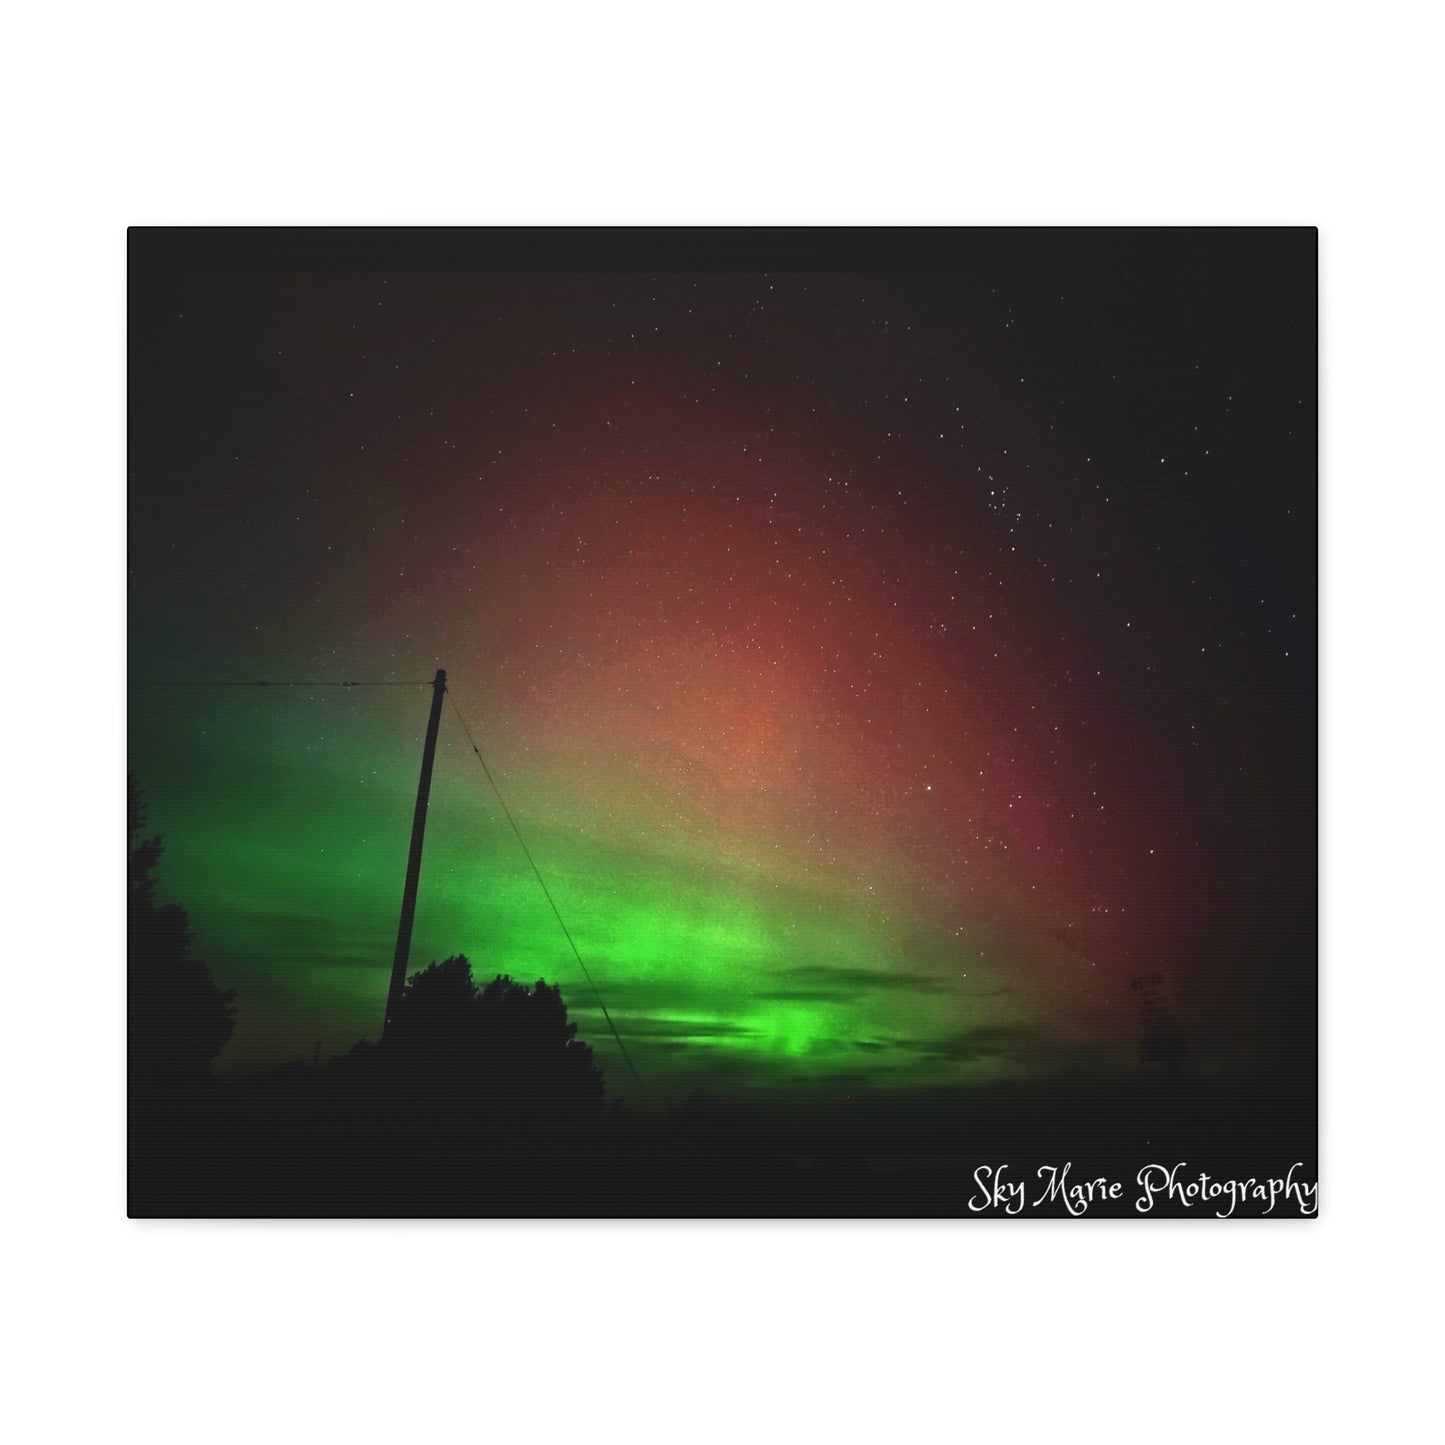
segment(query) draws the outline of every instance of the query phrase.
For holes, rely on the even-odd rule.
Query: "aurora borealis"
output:
[[[749,267],[692,255],[625,263],[629,233],[569,233],[566,263],[539,273],[525,233],[456,233],[428,266],[357,239],[324,271],[310,254],[282,267],[236,232],[225,256],[132,234],[129,763],[166,845],[161,887],[190,912],[198,951],[241,1007],[222,1072],[341,1052],[380,1030],[431,675],[440,666],[640,1071],[657,1097],[876,1092],[1141,1070],[1132,977],[1160,969],[1197,1071],[1226,1076],[1271,1068],[1313,1044],[1315,955],[1315,233],[1308,231],[1090,232],[891,233],[877,270],[819,232],[811,261]],[[629,1093],[626,1069],[451,708],[443,716],[411,964],[465,952],[478,972],[559,982],[616,1095]]]

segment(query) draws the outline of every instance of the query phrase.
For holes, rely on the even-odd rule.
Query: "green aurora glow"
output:
[[[240,1028],[221,1066],[244,1069],[309,1054],[316,1042],[327,1056],[379,1031],[409,831],[427,690],[198,689],[173,692],[168,709],[143,693],[145,723],[133,736],[133,767],[164,780],[149,790],[151,829],[167,836],[162,888],[188,908],[201,954],[245,995]],[[747,862],[647,846],[645,828],[617,840],[523,809],[517,819],[597,987],[645,1074],[677,1091],[732,1077],[836,1079],[859,1073],[878,1083],[959,1076],[960,1054],[948,1041],[972,1028],[982,1041],[962,1069],[971,1078],[1016,1072],[1008,1053],[984,1042],[1020,1025],[1018,1002],[975,961],[976,986],[957,1004],[929,941],[882,924],[876,908],[854,906],[836,884],[808,888]],[[559,982],[618,1094],[627,1083],[596,1002],[480,769],[447,710],[437,755],[412,966],[464,952],[482,977],[498,972]],[[521,799],[537,790],[536,779],[498,779]],[[189,749],[193,769],[178,783],[177,760]],[[939,999],[954,1005],[940,1030]],[[974,946],[998,942],[982,929]]]

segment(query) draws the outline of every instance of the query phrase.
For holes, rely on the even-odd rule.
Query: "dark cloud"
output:
[[[778,971],[778,977],[797,985],[795,990],[766,994],[762,997],[840,1001],[876,993],[911,993],[925,995],[945,994],[951,991],[949,983],[929,975],[906,972],[883,972],[859,968],[819,965],[804,965]]]
[[[386,978],[390,960],[389,940],[365,921],[349,927],[344,922],[300,912],[249,910],[239,915],[224,934],[203,938],[203,949],[219,958],[241,958],[253,953],[267,957],[282,957],[316,965],[379,969],[379,976]]]
[[[848,1003],[856,1000],[858,993],[836,990],[791,989],[780,989],[759,991],[753,995],[757,999],[769,1001],[823,1003]]]
[[[633,980],[619,978],[598,980],[609,1009],[615,1014],[622,1011],[650,1014],[687,1011],[706,1012],[715,1011],[719,1000],[718,991],[681,979]],[[574,985],[572,992],[577,995],[575,1005],[569,996],[569,1007],[579,1012],[601,1012],[595,998],[580,985]]]
[[[618,1024],[619,1033],[655,1038],[672,1038],[676,1039],[753,1036],[757,1031],[747,1026],[720,1021],[701,1021],[643,1017],[624,1020]]]
[[[955,1032],[938,1038],[892,1041],[887,1047],[931,1058],[960,1063],[967,1063],[1007,1056],[1023,1052],[1025,1044],[1033,1037],[1033,1031],[1013,1025],[989,1025]]]

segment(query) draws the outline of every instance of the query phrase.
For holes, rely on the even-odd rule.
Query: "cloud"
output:
[[[620,1034],[663,1039],[716,1038],[753,1036],[757,1031],[744,1025],[712,1020],[704,1021],[681,1019],[641,1017],[624,1021],[617,1026]]]
[[[949,981],[921,973],[822,965],[802,965],[776,971],[776,977],[797,987],[762,994],[758,997],[839,1002],[874,993],[910,993],[924,995],[938,995],[953,992],[955,988]]]
[[[856,1000],[858,994],[840,990],[800,989],[759,990],[752,996],[761,1000],[783,1002],[837,1003],[848,1003]]]
[[[988,1025],[959,1031],[934,1039],[907,1039],[891,1041],[889,1047],[929,1058],[959,1063],[968,1063],[1020,1054],[1032,1031],[1013,1025]]]
[[[622,1028],[626,1018],[628,1028],[647,1020],[673,1021],[704,1018],[712,1019],[721,1014],[735,1014],[738,1010],[737,1000],[720,994],[718,990],[684,980],[619,980],[599,982],[600,993],[609,1012]],[[602,1009],[595,994],[584,984],[575,983],[563,988],[563,995],[570,1014],[579,1019],[586,1018],[600,1022]]]

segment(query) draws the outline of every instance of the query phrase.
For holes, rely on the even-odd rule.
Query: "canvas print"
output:
[[[134,229],[128,243],[127,1169],[132,1217],[946,1217],[958,1220],[1299,1220],[1317,1217],[1317,234],[1305,228],[175,230]]]

